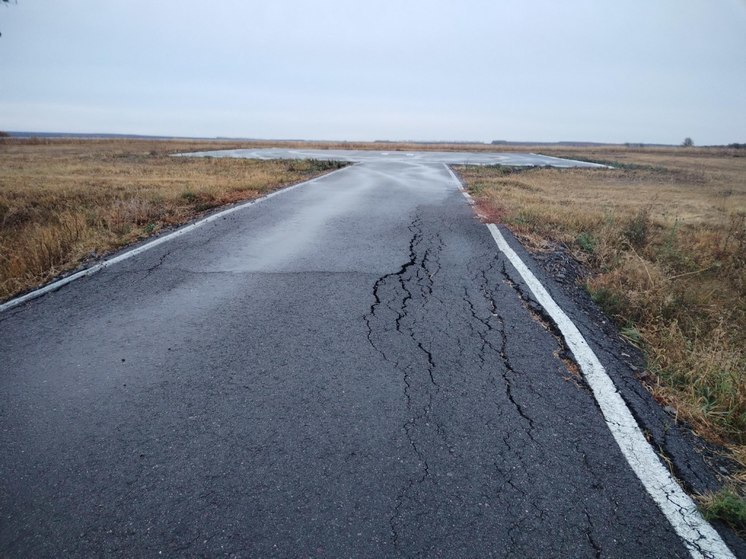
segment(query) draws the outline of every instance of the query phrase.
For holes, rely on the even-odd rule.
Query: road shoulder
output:
[[[622,338],[614,325],[597,307],[586,292],[567,279],[578,273],[571,263],[558,258],[534,258],[505,226],[498,226],[505,241],[535,276],[578,329],[602,364],[651,446],[688,494],[693,495],[717,490],[722,484],[721,478],[736,466],[721,454],[717,447],[696,436],[687,425],[679,422],[658,404],[639,378],[639,373],[644,370],[644,358],[641,352]],[[713,526],[737,557],[746,555],[746,543],[722,522],[711,522]],[[517,287],[531,309],[545,320],[551,321],[524,281],[516,274]]]

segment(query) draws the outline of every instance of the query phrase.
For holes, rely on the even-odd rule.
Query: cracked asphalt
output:
[[[0,555],[5,557],[174,556],[285,557],[686,557],[688,552],[628,466],[563,344],[536,311],[519,277],[461,195],[443,163],[401,160],[370,160],[228,216],[0,315]]]

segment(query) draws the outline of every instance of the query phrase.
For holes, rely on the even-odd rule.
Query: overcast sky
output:
[[[346,140],[404,139],[427,140],[570,140],[679,143],[688,135],[698,144],[746,142],[746,0],[453,0],[363,0],[273,1],[221,0],[19,0],[0,9],[0,130],[134,133],[138,134]]]

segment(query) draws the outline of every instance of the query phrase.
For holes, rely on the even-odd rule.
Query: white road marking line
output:
[[[444,166],[458,187],[463,196],[465,197],[470,205],[474,205],[475,201],[463,186],[460,179],[456,175],[448,164],[444,164]]]
[[[184,235],[204,225],[233,213],[303,186],[311,184],[346,169],[342,168],[326,174],[270,193],[264,196],[218,212],[166,235],[157,238],[140,246],[54,282],[21,296],[0,304],[0,312],[5,311],[58,289],[80,278],[93,275],[98,272],[113,265],[140,254],[159,245]]]
[[[578,164],[583,168],[602,168],[613,169],[613,167],[604,164],[594,163],[586,161],[574,160],[575,159],[558,158],[558,157],[541,154],[533,153],[533,152],[528,155],[532,155],[545,158],[550,159],[567,162],[572,162]],[[564,167],[560,165],[559,168]]]
[[[698,559],[736,559],[733,554],[717,532],[700,514],[695,503],[678,484],[647,441],[632,414],[599,360],[578,329],[535,276],[508,244],[495,224],[487,224],[488,228],[499,249],[509,260],[539,302],[555,323],[576,360],[601,410],[607,425],[630,466],[684,543],[693,558]],[[450,167],[446,167],[462,193],[473,203],[472,199]]]

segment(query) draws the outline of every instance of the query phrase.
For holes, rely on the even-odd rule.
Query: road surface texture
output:
[[[189,153],[181,155],[190,156],[225,157],[261,159],[308,159],[331,160],[350,162],[379,162],[383,160],[390,162],[397,161],[454,164],[529,166],[578,167],[606,167],[599,164],[577,161],[530,153],[510,153],[488,152],[479,153],[467,152],[407,151],[340,150],[265,148],[239,149]]]
[[[0,557],[141,557],[164,556],[288,557],[689,557],[689,552],[624,459],[588,387],[571,362],[563,344],[539,312],[523,282],[473,212],[443,163],[407,156],[373,158],[214,221],[63,288],[0,314]],[[637,413],[663,429],[660,413],[638,388],[622,387]],[[609,344],[588,325],[579,324],[610,370],[621,369]],[[696,486],[699,464],[695,456],[684,473]]]

